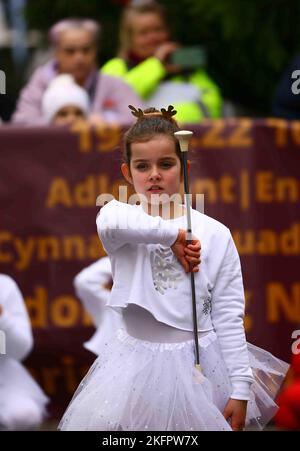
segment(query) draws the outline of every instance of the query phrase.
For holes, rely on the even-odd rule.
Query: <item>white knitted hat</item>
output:
[[[64,107],[72,105],[80,108],[86,116],[89,111],[89,98],[87,92],[77,84],[72,76],[67,74],[59,75],[51,81],[44,94],[42,100],[42,113],[47,123],[51,123],[57,112]]]

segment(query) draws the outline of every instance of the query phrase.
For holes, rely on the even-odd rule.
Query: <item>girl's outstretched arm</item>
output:
[[[178,227],[168,221],[164,220],[159,216],[154,217],[147,214],[139,207],[135,205],[131,205],[113,200],[101,208],[100,212],[97,217],[97,229],[104,248],[109,255],[114,252],[119,248],[126,244],[161,244],[167,246],[171,246],[177,238],[178,234]]]
[[[126,244],[161,244],[166,246],[170,246],[176,257],[186,272],[190,272],[190,265],[191,263],[193,273],[199,271],[201,245],[199,241],[195,236],[193,242],[189,245],[186,244],[186,234],[185,230],[181,229],[158,216],[154,217],[147,214],[140,208],[113,200],[102,208],[97,218],[97,227],[99,236],[107,253],[112,253],[121,247]]]

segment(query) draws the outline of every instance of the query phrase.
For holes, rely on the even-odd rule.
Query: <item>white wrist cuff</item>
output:
[[[249,401],[250,397],[250,388],[252,384],[252,382],[243,380],[235,380],[233,381],[232,382],[232,393],[230,397],[230,398],[240,400],[244,400]]]

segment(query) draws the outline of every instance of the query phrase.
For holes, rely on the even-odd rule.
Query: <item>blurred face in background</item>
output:
[[[72,125],[79,120],[85,118],[85,115],[83,111],[79,108],[75,106],[69,105],[62,108],[56,113],[56,114],[52,122],[52,124],[62,126],[68,126]]]
[[[153,12],[148,12],[146,13],[134,13],[131,18],[131,52],[137,56],[144,59],[153,56],[159,46],[167,41],[169,37],[163,18],[158,14]]]
[[[57,45],[55,54],[58,64],[59,72],[73,75],[76,81],[79,85],[83,85],[91,72],[96,66],[96,56],[97,52],[96,45],[90,32],[82,29],[71,29],[63,32],[60,37],[59,41]]]

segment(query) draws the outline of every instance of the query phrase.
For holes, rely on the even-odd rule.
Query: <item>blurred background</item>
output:
[[[168,10],[168,23],[172,31],[172,36],[184,46],[199,44],[204,47],[207,55],[207,70],[220,88],[224,98],[230,100],[243,115],[262,116],[270,115],[273,95],[280,77],[293,56],[299,51],[300,35],[299,21],[300,17],[300,3],[296,0],[274,0],[254,0],[250,2],[242,2],[238,0],[181,0],[177,2],[170,0],[161,0]],[[50,26],[61,19],[68,17],[89,17],[100,21],[102,28],[100,47],[98,57],[99,67],[115,55],[118,47],[118,25],[123,6],[130,2],[123,0],[87,1],[79,0],[0,0],[0,67],[7,73],[7,85],[8,97],[0,97],[2,118],[7,121],[14,110],[19,91],[37,66],[46,60],[48,51],[47,32]]]

